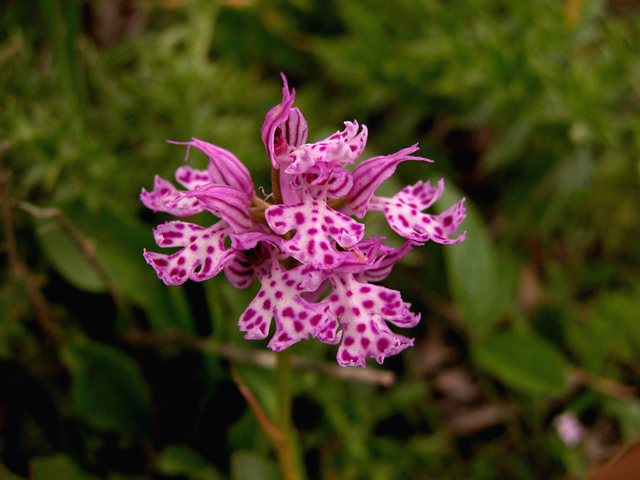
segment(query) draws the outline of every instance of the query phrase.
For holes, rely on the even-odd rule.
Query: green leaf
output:
[[[452,296],[472,334],[481,334],[489,329],[514,305],[516,290],[516,265],[509,255],[498,251],[492,241],[488,230],[475,206],[467,199],[465,203],[467,215],[458,230],[467,232],[466,239],[459,244],[443,246],[448,283]],[[444,193],[436,205],[436,209],[441,212],[461,199],[463,194],[447,181]]]
[[[222,478],[212,465],[196,452],[187,446],[175,445],[171,445],[161,451],[156,460],[157,469],[159,473],[170,476],[185,475],[194,480],[218,480]]]
[[[149,387],[138,364],[133,359],[111,346],[96,342],[85,341],[66,344],[61,357],[72,376],[71,395],[77,411],[89,424],[98,429],[126,433],[138,437],[148,436],[151,422],[151,405]]]
[[[232,454],[231,461],[231,480],[253,480],[257,479],[264,480],[277,480],[281,478],[277,467],[274,461],[266,457],[255,452],[247,451],[237,451]]]
[[[48,457],[37,457],[32,459],[30,463],[30,469],[33,476],[29,477],[33,480],[98,480],[96,477],[85,472],[77,466],[74,462],[64,455],[57,455]]]
[[[562,391],[567,385],[565,374],[566,366],[565,360],[562,355],[553,345],[542,338],[530,334],[524,335],[511,331],[497,333],[477,344],[473,350],[473,354],[479,366],[513,388],[532,395],[542,395]]]
[[[96,293],[100,293],[105,291],[104,285],[90,264],[80,253],[78,249],[69,238],[54,221],[49,221],[45,223],[41,221],[37,229],[37,238],[44,253],[58,273],[73,286],[81,290]]]
[[[118,207],[104,207],[91,213],[83,207],[77,206],[65,212],[82,237],[94,247],[97,259],[105,270],[116,288],[134,304],[144,309],[152,326],[157,329],[176,327],[193,334],[193,317],[185,299],[184,289],[180,286],[167,287],[159,280],[150,266],[146,264],[142,255],[143,249],[154,245],[151,229],[147,229],[141,223],[119,211]],[[71,240],[66,232],[62,231],[55,221],[51,220],[38,228],[38,237],[43,250],[54,267],[67,281],[80,290],[98,293],[106,290],[95,269],[81,254],[78,248]]]

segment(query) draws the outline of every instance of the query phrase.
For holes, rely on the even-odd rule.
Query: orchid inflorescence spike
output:
[[[396,354],[413,344],[413,340],[393,332],[387,323],[406,328],[416,326],[421,316],[409,311],[410,305],[402,300],[400,292],[373,284],[386,278],[395,263],[414,247],[430,240],[444,244],[461,243],[466,233],[450,238],[465,217],[464,198],[438,215],[422,213],[443,194],[444,180],[435,185],[420,181],[389,198],[373,195],[379,185],[393,174],[399,163],[406,161],[432,161],[412,154],[418,150],[417,144],[390,155],[375,157],[362,161],[351,171],[344,167],[355,162],[364,151],[368,130],[356,122],[345,122],[345,129],[315,143],[307,143],[308,125],[300,110],[293,106],[296,90],[290,91],[283,74],[283,101],[268,112],[262,128],[262,139],[271,163],[274,194],[270,203],[257,195],[249,171],[231,152],[194,138],[182,144],[199,149],[210,158],[206,171],[183,166],[176,170],[176,180],[186,190],[180,190],[167,180],[156,176],[152,192],[143,189],[140,198],[146,207],[180,217],[188,217],[206,210],[221,220],[208,227],[171,220],[157,227],[153,235],[159,247],[179,247],[171,255],[144,251],[144,257],[166,285],[178,285],[188,280],[203,281],[223,272],[230,283],[238,288],[248,288],[257,276],[262,287],[239,319],[238,325],[248,339],[265,339],[269,334],[271,323],[275,319],[275,331],[267,346],[279,352],[309,335],[329,344],[339,344],[337,359],[341,366],[364,365],[369,357],[381,363],[388,356]],[[386,245],[383,238],[365,237],[365,225],[358,221],[371,210],[381,212],[395,232],[407,240],[399,250]]]

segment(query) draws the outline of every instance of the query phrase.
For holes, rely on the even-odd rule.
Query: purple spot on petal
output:
[[[295,216],[295,220],[297,224],[301,224],[304,223],[305,219],[304,215],[300,212],[296,212]]]
[[[353,344],[354,343],[354,339],[351,337],[347,337],[346,339],[345,337],[344,344],[347,346],[349,346]]]
[[[282,315],[283,317],[287,317],[294,318],[294,313],[293,309],[289,306],[290,307],[287,307],[283,310]]]
[[[296,332],[299,332],[303,330],[303,326],[301,322],[295,321],[293,325]]]
[[[366,325],[363,323],[361,323],[357,325],[357,331],[361,333],[363,333],[366,329]]]
[[[389,340],[385,338],[382,338],[378,340],[376,345],[379,352],[383,352],[388,348],[389,344]]]

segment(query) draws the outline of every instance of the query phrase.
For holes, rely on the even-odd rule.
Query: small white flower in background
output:
[[[566,412],[554,418],[553,423],[560,437],[567,446],[574,447],[581,443],[587,433],[584,427],[575,415],[571,412]]]

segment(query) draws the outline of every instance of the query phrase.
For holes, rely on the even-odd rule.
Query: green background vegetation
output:
[[[141,480],[146,479],[278,479],[270,446],[230,377],[232,362],[268,413],[275,411],[273,370],[253,364],[267,343],[243,341],[235,323],[256,290],[234,291],[221,275],[204,283],[165,288],[142,258],[142,248],[156,249],[150,229],[170,217],[145,211],[137,198],[141,188],[151,189],[155,173],[169,179],[184,159],[184,148],[164,142],[198,137],[234,152],[269,192],[269,165],[259,134],[267,110],[281,100],[279,71],[286,74],[310,126],[310,141],[320,140],[354,118],[370,127],[365,157],[391,153],[419,141],[422,154],[436,163],[404,165],[381,190],[388,194],[420,179],[447,179],[440,210],[467,197],[466,241],[456,246],[427,245],[411,252],[384,283],[401,291],[424,320],[410,332],[417,346],[364,371],[381,380],[386,370],[396,376],[391,388],[322,369],[335,363],[335,348],[311,340],[292,347],[294,355],[314,365],[295,370],[294,419],[310,479],[480,479],[582,478],[640,434],[640,181],[640,4],[632,0],[473,0],[306,0],[209,2],[200,0],[8,0],[0,6],[0,142],[2,146],[3,262],[0,266],[0,478]],[[577,448],[562,443],[552,420],[567,410],[576,414],[588,434]],[[367,219],[368,231],[400,241],[374,213]],[[194,150],[189,164],[203,169],[206,158]],[[206,226],[212,219],[203,214],[193,221]]]

